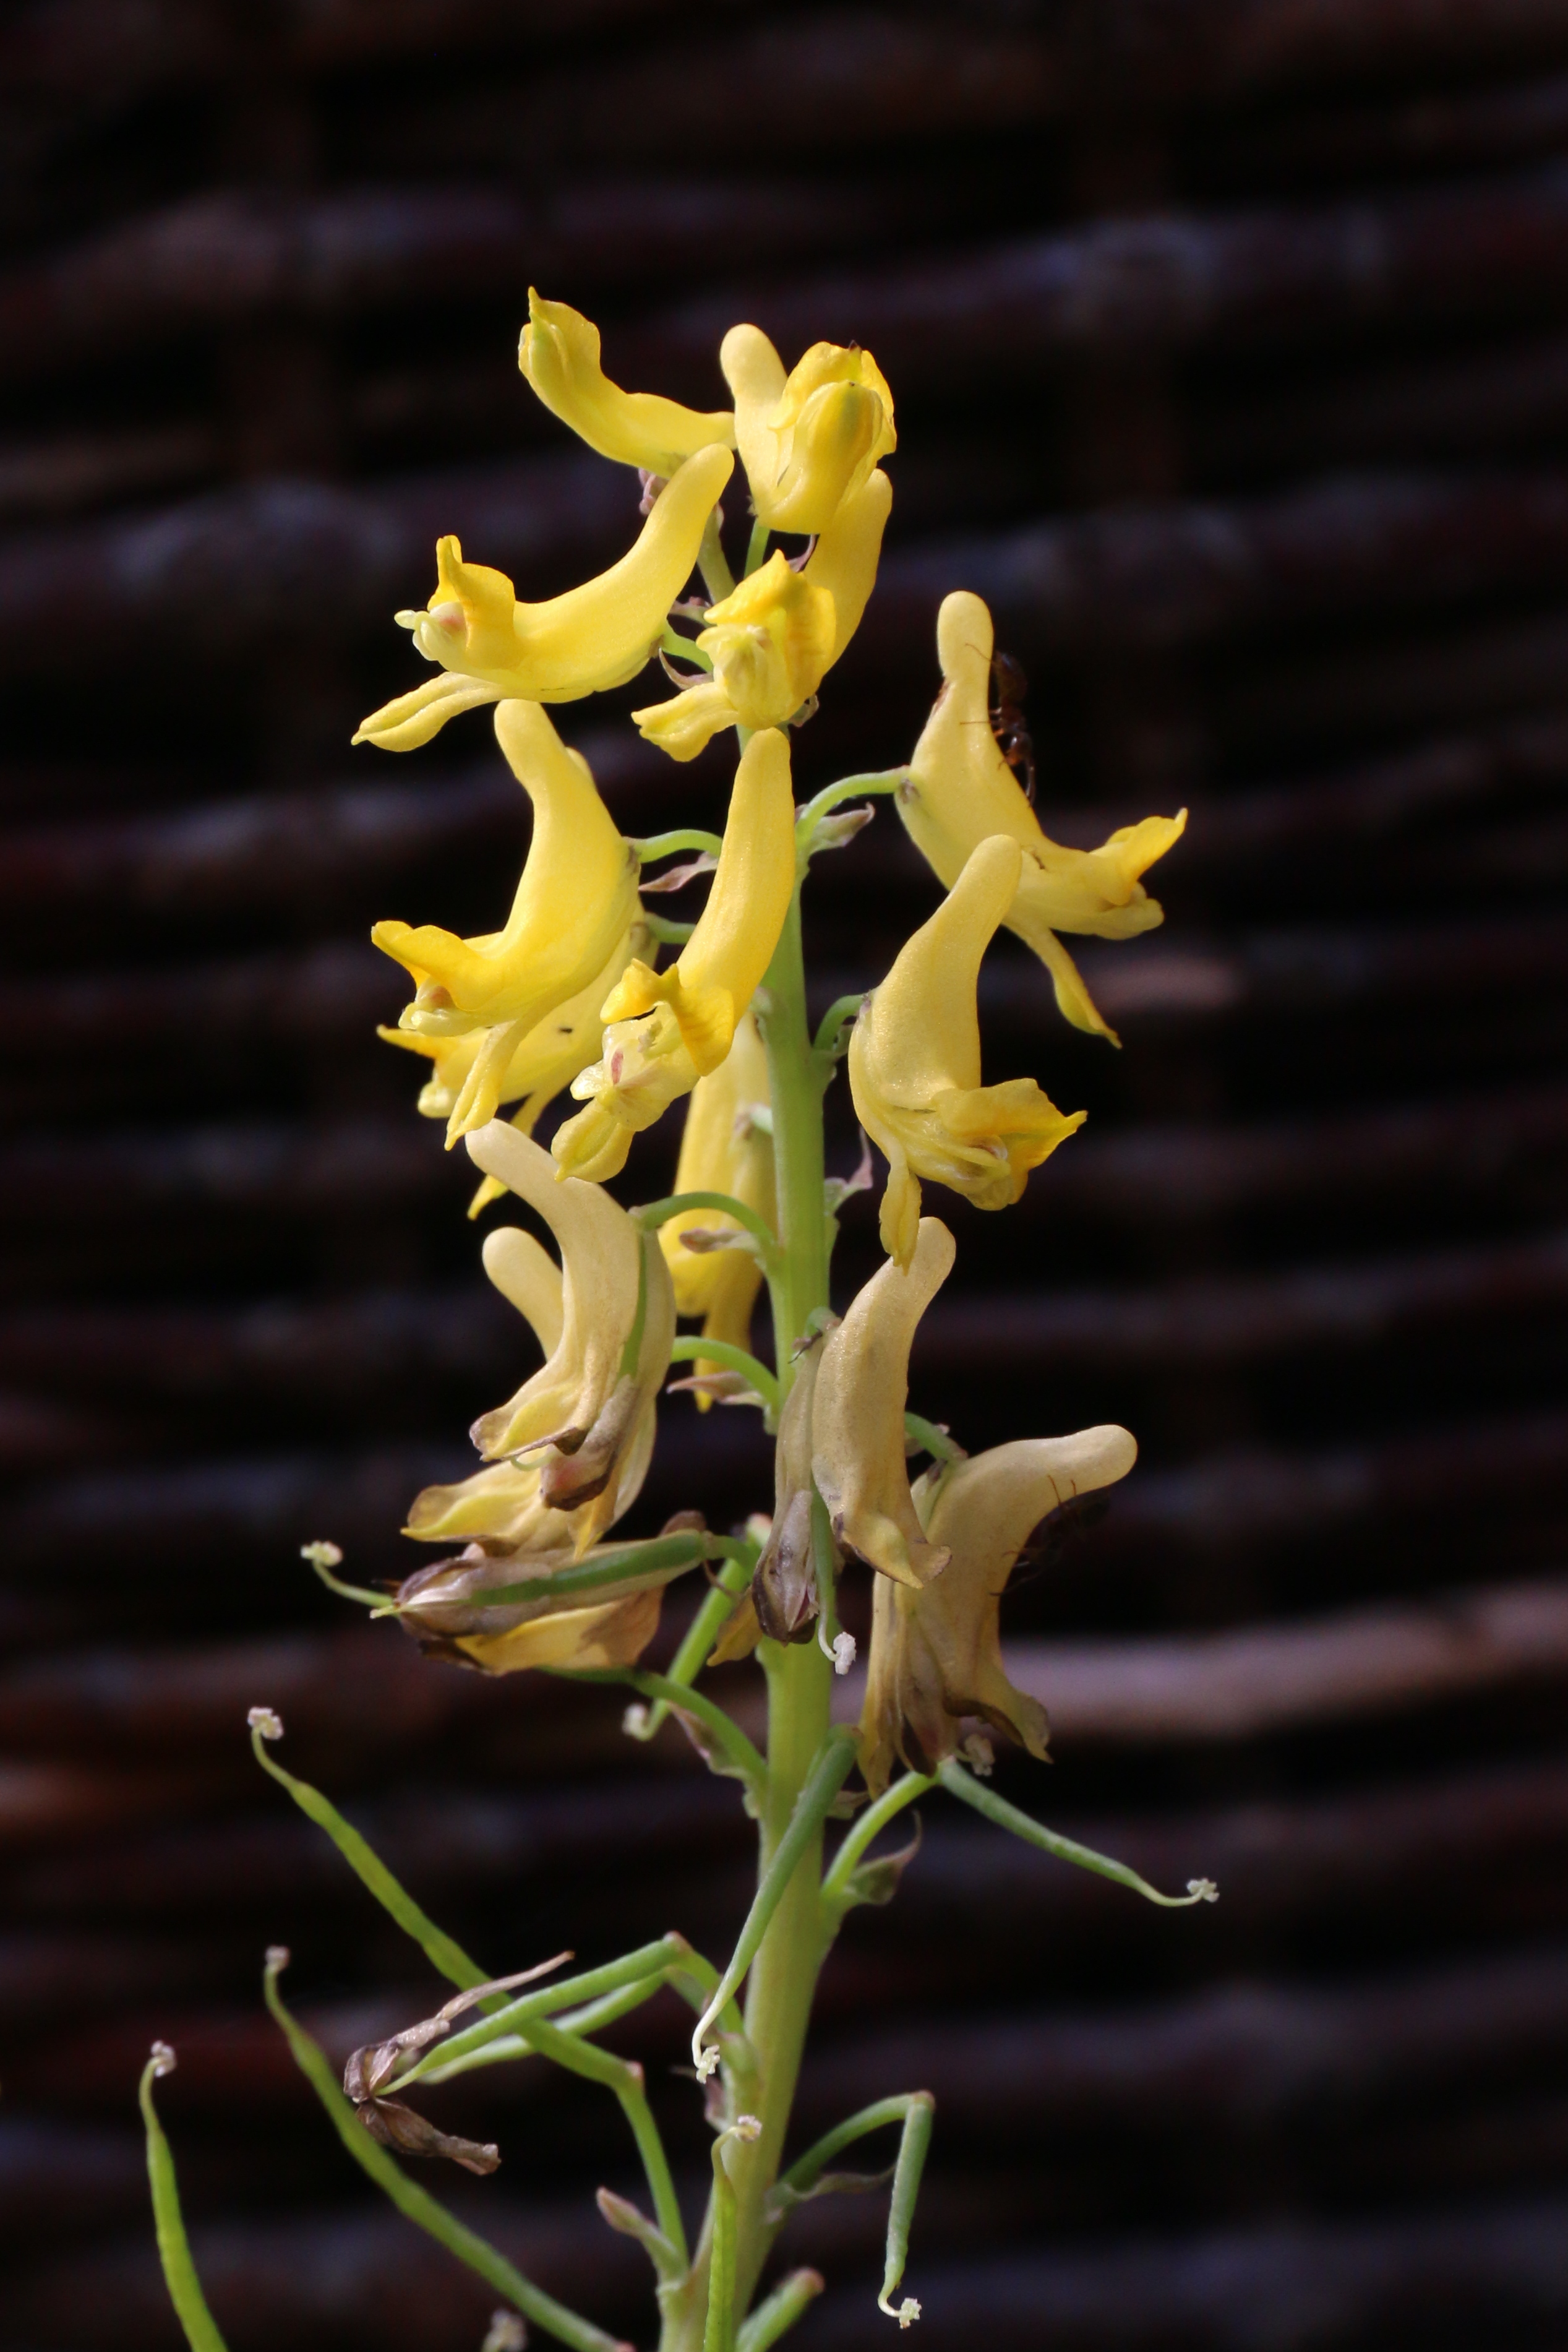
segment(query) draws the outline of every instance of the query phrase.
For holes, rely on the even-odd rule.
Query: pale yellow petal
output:
[[[922,1218],[909,1270],[887,1264],[866,1284],[824,1343],[817,1378],[812,1428],[813,1472],[839,1539],[886,1576],[915,1586],[940,1573],[947,1558],[944,1548],[927,1540],[911,1497],[905,1462],[904,1416],[907,1397],[909,1351],[919,1318],[950,1272],[956,1254],[952,1235],[938,1220]]]

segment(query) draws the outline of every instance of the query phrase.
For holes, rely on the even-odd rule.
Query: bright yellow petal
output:
[[[942,1182],[986,1210],[1001,1209],[1019,1198],[1028,1174],[1082,1122],[1084,1114],[1062,1115],[1032,1078],[982,1086],[976,992],[981,959],[1011,899],[1023,854],[1013,837],[1001,834],[980,842],[937,912],[904,945],[885,980],[867,998],[852,1035],[849,1060],[852,1096],[861,1124],[889,1161],[890,1174],[879,1220],[883,1244],[901,1266],[908,1265],[919,1212],[921,1180]]]
[[[737,715],[722,684],[709,677],[678,692],[664,702],[645,707],[631,714],[642,735],[681,764],[696,758],[716,733],[737,723]]]
[[[671,1007],[697,1074],[716,1068],[728,1052],[736,1027],[773,957],[792,898],[796,879],[793,801],[788,740],[780,731],[769,729],[753,736],[742,754],[736,775],[719,859],[703,914],[672,970],[657,975],[644,963],[632,962],[603,1007],[606,1023],[638,1017],[663,1002]]]
[[[535,803],[535,824],[528,856],[505,929],[478,940],[464,940],[436,927],[385,922],[374,926],[372,940],[410,971],[419,992],[399,1025],[439,1037],[483,1027],[488,1033],[463,1082],[453,1120],[455,1133],[486,1122],[502,1099],[509,1067],[532,1031],[603,975],[638,914],[636,860],[605,809],[584,761],[562,746],[544,711],[538,704],[506,702],[497,710],[497,733],[515,773]]]
[[[499,699],[503,689],[479,677],[443,674],[410,692],[393,698],[364,719],[351,740],[353,743],[368,742],[391,751],[405,751],[421,747],[432,740],[448,719],[466,710]]]
[[[886,475],[878,469],[845,499],[831,521],[824,528],[804,572],[806,579],[832,596],[834,608],[834,637],[830,667],[841,657],[859,626],[876,580],[882,542],[892,505],[892,484]]]
[[[650,394],[629,394],[606,377],[601,367],[600,330],[567,304],[545,300],[529,289],[529,321],[521,333],[518,358],[520,370],[544,404],[600,455],[667,478],[697,450],[712,446],[735,447],[735,420],[729,411],[701,414],[673,401]]]
[[[938,617],[938,649],[945,683],[911,761],[912,777],[898,795],[899,814],[941,880],[950,885],[980,839],[1008,833],[1026,854],[1008,924],[1051,966],[1060,1008],[1078,1026],[1110,1035],[1064,951],[1053,949],[1056,930],[1124,939],[1157,926],[1164,915],[1139,878],[1181,836],[1186,812],[1173,818],[1152,817],[1114,833],[1098,850],[1078,851],[1051,842],[1001,753],[990,725],[990,677],[994,638],[990,614],[979,596],[959,591],[945,598]]]
[[[691,575],[709,515],[733,470],[733,457],[722,446],[706,446],[684,462],[655,501],[642,532],[629,552],[606,572],[556,598],[534,605],[518,602],[506,575],[465,560],[455,538],[438,542],[438,596],[427,613],[411,616],[420,649],[451,673],[488,681],[504,697],[538,702],[571,700],[628,682],[647,663],[663,635],[668,610]]]
[[[752,325],[732,328],[721,344],[720,364],[734,394],[737,443],[747,470],[755,512],[772,530],[816,534],[830,527],[846,498],[859,488],[879,458],[895,446],[891,394],[873,361],[858,348],[820,343],[812,347],[788,376],[770,341]]]

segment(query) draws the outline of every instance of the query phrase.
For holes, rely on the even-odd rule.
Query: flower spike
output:
[[[1032,1078],[983,1087],[976,992],[980,960],[1016,891],[1023,854],[1011,836],[996,835],[977,845],[942,907],[904,945],[883,982],[865,999],[852,1038],[848,1064],[854,1107],[863,1127],[889,1160],[890,1175],[880,1214],[883,1244],[902,1267],[910,1265],[919,1219],[920,1179],[944,1183],[985,1209],[999,1209],[1019,1199],[1030,1170],[1040,1164],[1087,1115],[1060,1113]]]
[[[735,419],[729,411],[702,414],[653,394],[628,394],[603,374],[599,328],[568,304],[546,300],[530,287],[528,320],[520,336],[518,366],[541,403],[600,455],[668,479],[695,453],[709,446],[735,448]]]
[[[912,757],[910,779],[896,794],[899,812],[909,833],[945,886],[951,887],[975,849],[988,835],[1010,835],[1025,855],[1006,923],[1035,951],[1051,973],[1059,1008],[1074,1026],[1114,1039],[1056,933],[1059,929],[1117,940],[1135,936],[1163,922],[1162,907],[1148,896],[1139,877],[1180,838],[1187,818],[1185,809],[1173,818],[1151,817],[1114,833],[1093,852],[1064,848],[1049,839],[996,741],[988,714],[994,635],[990,613],[978,595],[959,591],[946,597],[938,614],[937,642],[944,685]]]
[[[892,393],[871,355],[856,347],[818,342],[788,374],[771,341],[754,325],[737,325],[726,335],[720,350],[720,365],[735,396],[735,430],[758,521],[779,532],[820,533],[829,529],[847,499],[864,483],[873,467],[896,447]]]
[[[601,800],[585,760],[563,745],[538,703],[507,701],[496,711],[496,733],[514,773],[534,802],[536,825],[507,924],[499,932],[465,940],[437,927],[383,920],[371,929],[372,941],[406,969],[416,984],[415,998],[400,1017],[399,1028],[431,1037],[459,1037],[485,1031],[451,1105],[447,1144],[495,1116],[515,1059],[541,1021],[570,1026],[565,1008],[604,972],[639,916],[637,861]]]
[[[1046,1757],[1049,1726],[1044,1706],[1010,1685],[1004,1670],[999,1635],[999,1601],[1010,1573],[1034,1529],[1060,1505],[1124,1477],[1136,1460],[1136,1442],[1121,1427],[1107,1424],[1061,1438],[1018,1441],[927,1472],[916,1484],[913,1497],[929,1539],[949,1549],[949,1563],[939,1579],[919,1590],[877,1580],[865,1703],[861,1723],[862,1771],[874,1795],[886,1787],[895,1757],[919,1772],[932,1772],[960,1749],[964,1718],[977,1717],[1019,1741],[1036,1759]]]
[[[950,1272],[956,1254],[953,1236],[940,1220],[921,1218],[907,1272],[892,1263],[883,1265],[859,1294],[823,1346],[817,1375],[812,1418],[813,1475],[841,1542],[890,1579],[916,1588],[942,1573],[949,1558],[945,1545],[928,1539],[911,1496],[905,1464],[904,1410],[907,1397],[909,1352],[919,1318]]]
[[[643,961],[632,959],[602,1007],[605,1022],[603,1059],[573,1081],[571,1091],[589,1107],[558,1130],[551,1148],[564,1171],[600,1181],[623,1167],[632,1134],[652,1126],[667,1107],[725,1061],[740,1022],[777,947],[795,886],[794,814],[788,742],[778,730],[766,730],[748,741],[737,769],[719,858],[703,914],[673,968],[659,974]]]
[[[695,758],[716,732],[730,725],[756,729],[782,727],[808,704],[854,635],[873,590],[893,493],[888,478],[878,469],[843,499],[804,566],[797,572],[779,550],[705,615],[709,625],[695,642],[712,660],[714,673],[684,689],[672,699],[632,713],[641,731],[680,762]]]
[[[513,699],[550,703],[575,699],[626,683],[644,667],[660,642],[668,612],[693,571],[710,513],[729,478],[734,460],[727,447],[703,446],[681,466],[654,502],[643,530],[629,552],[601,575],[538,605],[520,603],[506,574],[465,561],[455,536],[437,542],[437,593],[428,610],[398,615],[427,658],[439,663],[444,675],[391,701],[364,720],[353,740],[401,751],[427,742],[455,712],[482,702]]]

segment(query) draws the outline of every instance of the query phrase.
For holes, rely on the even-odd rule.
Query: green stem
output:
[[[789,2274],[755,2310],[737,2334],[736,2352],[766,2352],[796,2323],[815,2298],[822,2293],[825,2283],[821,2273],[813,2269],[801,2269]]]
[[[141,2076],[140,2103],[146,2136],[146,2149],[157,2246],[167,2291],[192,2352],[227,2352],[207,2305],[186,2237],[172,2152],[156,2112],[152,2094],[153,2080],[172,2068],[174,2055],[163,2045],[156,2045]]]
[[[797,841],[801,854],[808,854],[816,824],[844,801],[862,795],[889,793],[897,790],[908,778],[910,772],[906,766],[889,771],[870,772],[841,779],[821,791],[800,810],[797,821]]]
[[[824,1910],[830,1916],[845,1904],[850,1878],[871,1843],[897,1814],[937,1785],[936,1777],[910,1772],[895,1782],[862,1815],[845,1836],[824,1879],[821,1891]]]
[[[688,2259],[683,2218],[663,2142],[647,2100],[642,2067],[564,2032],[537,2016],[524,2028],[524,2036],[540,2054],[568,2070],[611,2088],[620,2103],[638,2147],[660,2231],[676,2250],[683,2270]]]
[[[750,1581],[758,1557],[756,1547],[728,1538],[709,1538],[712,1548],[724,1553],[724,1564],[677,1651],[664,1682],[688,1689],[706,1664],[721,1631]],[[626,1727],[629,1736],[644,1740],[652,1738],[667,1718],[669,1702],[660,1697],[639,1723],[629,1715]]]
[[[695,645],[695,641],[681,633],[666,621],[661,638],[662,650],[675,658],[687,660],[702,669],[712,673],[712,660],[709,655]]]
[[[818,1056],[831,1061],[838,1059],[843,1028],[853,1021],[864,1002],[865,992],[842,995],[833,1003],[819,1025],[814,1043],[814,1051]]]
[[[721,543],[719,530],[720,509],[716,507],[710,511],[698,554],[698,566],[711,604],[718,604],[733,593],[736,584]]]
[[[622,1547],[594,1560],[591,1557],[574,1567],[486,1591],[482,1597],[485,1607],[503,1606],[591,1591],[668,1570],[686,1570],[698,1565],[713,1554],[713,1539],[699,1530]],[[417,1600],[400,1612],[418,1617]]]
[[[697,2316],[709,2305],[717,2343],[734,2340],[737,2321],[748,2306],[773,2232],[762,2209],[779,2166],[823,1945],[820,1898],[821,1815],[813,1805],[796,1812],[829,1738],[832,1667],[814,1643],[779,1646],[764,1641],[760,1647],[769,1694],[768,1779],[760,1822],[759,1894],[797,1822],[789,1869],[753,1957],[747,1984],[746,2034],[756,2061],[757,2138],[731,2144],[724,2187],[716,2182],[689,2296],[667,2310],[664,2352],[694,2352],[703,2341]],[[780,1401],[787,1400],[794,1372],[793,1342],[813,1329],[812,1316],[829,1305],[821,1076],[807,1020],[799,890],[757,1000],[768,1055],[781,1262],[768,1271]],[[848,1748],[833,1744],[831,1770],[840,1785],[849,1767]],[[720,2252],[720,2276],[704,2278],[704,2262]]]
[[[822,1824],[856,1758],[857,1737],[846,1726],[831,1733],[821,1749],[792,1808],[790,1818],[771,1855],[729,1963],[694,2032],[693,2053],[700,2075],[710,2068],[715,2055],[705,2048],[705,2038],[726,2003],[743,1982],[805,1854],[814,1844],[820,1849]]]
[[[779,1401],[779,1384],[774,1375],[751,1353],[736,1344],[696,1335],[684,1335],[676,1339],[671,1349],[671,1362],[701,1360],[739,1372],[749,1381],[766,1405],[776,1410]]]
[[[938,1778],[948,1792],[1026,1843],[1061,1860],[1120,1884],[1160,1907],[1186,1907],[1218,1899],[1218,1888],[1207,1879],[1190,1880],[1186,1895],[1171,1896],[1159,1892],[1127,1865],[1088,1848],[1040,1824],[977,1781],[953,1759],[939,1766]]]
[[[722,849],[722,841],[716,834],[698,828],[678,828],[652,836],[631,838],[629,845],[643,866],[680,852],[700,852],[717,856]]]
[[[753,1795],[760,1800],[767,1780],[767,1768],[762,1758],[734,1719],[711,1698],[673,1677],[648,1671],[628,1671],[604,1679],[617,1679],[664,1706],[685,1709],[706,1727]],[[579,1679],[597,1679],[597,1675]]]
[[[385,2095],[395,2096],[440,2066],[444,2066],[507,2034],[528,2035],[532,2021],[579,2002],[614,1992],[643,1979],[657,1977],[688,1949],[683,1937],[670,1936],[641,1948],[617,1960],[508,2001],[494,2014],[448,2038],[416,2059],[385,2087]]]
[[[742,577],[749,577],[767,559],[771,533],[768,526],[758,520],[754,522],[749,537]]]
[[[252,1727],[252,1745],[258,1764],[286,1790],[307,1817],[327,1832],[363,1885],[444,1977],[464,1990],[490,1982],[490,1975],[418,1906],[363,1837],[320,1792],[280,1766],[267,1753],[263,1741],[280,1735],[282,1726],[263,1710],[257,1710]],[[491,1995],[481,2004],[496,2011],[506,2006],[505,1996]]]
[[[634,1210],[632,1215],[650,1233],[679,1215],[698,1210],[707,1210],[727,1214],[765,1246],[765,1265],[779,1256],[779,1244],[772,1230],[760,1213],[729,1194],[713,1191],[695,1191],[669,1196]]]
[[[577,2352],[627,2352],[617,2340],[533,2284],[501,2253],[459,2221],[402,2171],[392,2154],[371,2137],[339,2085],[334,2069],[314,2040],[299,2027],[282,2001],[276,1979],[287,1954],[269,1953],[264,1985],[267,2005],[287,2037],[293,2056],[333,2122],[347,2151],[401,2211],[476,2272],[528,2320]]]

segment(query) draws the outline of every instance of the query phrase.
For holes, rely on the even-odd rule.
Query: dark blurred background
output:
[[[599,567],[635,529],[635,491],[531,401],[513,364],[529,280],[588,310],[628,384],[722,399],[715,352],[732,320],[757,320],[788,358],[819,336],[874,351],[899,401],[896,502],[883,587],[798,750],[801,786],[906,756],[936,683],[932,622],[951,586],[980,590],[1027,669],[1047,827],[1077,844],[1190,802],[1188,838],[1152,877],[1167,929],[1084,962],[1121,1055],[1056,1017],[1041,972],[1010,941],[984,978],[988,1076],[1035,1074],[1084,1131],[1004,1218],[933,1200],[960,1236],[960,1273],[926,1323],[913,1400],[968,1444],[1124,1420],[1144,1447],[1107,1519],[1017,1595],[1017,1672],[1049,1698],[1058,1762],[1000,1785],[1062,1827],[1176,1885],[1218,1878],[1218,1908],[1174,1916],[1047,1862],[941,1803],[894,1914],[862,1913],[825,1978],[800,2132],[917,2084],[939,2095],[909,2284],[925,2352],[1560,2346],[1568,2336],[1568,0],[994,0],[963,8],[655,10],[645,0],[31,0],[0,28],[0,885],[6,980],[0,1433],[12,1478],[0,1547],[0,2340],[16,2352],[162,2352],[176,2341],[155,2272],[133,2085],[154,2035],[178,2045],[166,2110],[212,2300],[235,2352],[476,2347],[491,2298],[368,2196],[264,2018],[263,1948],[293,1948],[289,1979],[337,2054],[426,2012],[430,1980],[324,1842],[258,1779],[242,1726],[246,1706],[282,1712],[287,1761],[323,1780],[419,1893],[496,1969],[570,1941],[586,1958],[677,1925],[718,1951],[747,1899],[741,1818],[671,1735],[650,1756],[626,1747],[615,1703],[538,1677],[485,1685],[329,1602],[296,1557],[331,1536],[366,1579],[412,1564],[394,1530],[419,1484],[470,1463],[469,1417],[513,1387],[530,1360],[462,1216],[472,1175],[415,1114],[416,1066],[375,1043],[401,975],[365,943],[382,915],[487,929],[500,917],[526,840],[526,810],[481,717],[419,755],[350,753],[360,715],[420,676],[392,608],[424,600],[437,530],[546,594]],[[642,2258],[593,2212],[597,2182],[635,2186],[610,2101],[535,2066],[482,2074],[441,2109],[506,2159],[494,2182],[428,2178],[543,2281],[632,2328]],[[823,1002],[875,976],[936,888],[886,809],[811,885],[810,947]],[[672,1399],[636,1529],[693,1503],[722,1526],[771,1493],[757,1423]],[[799,2330],[802,2352],[887,2342],[872,2303],[880,2200],[807,2208],[785,2249],[833,2289]],[[564,712],[629,831],[722,804],[721,761],[678,771],[601,701]],[[645,2055],[693,2196],[706,2173],[674,2007],[646,2011],[626,2044]],[[874,1264],[873,1208],[852,1206],[840,1295]],[[639,1150],[629,1197],[664,1189],[673,1139]]]

